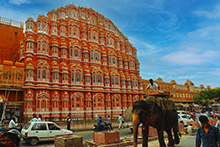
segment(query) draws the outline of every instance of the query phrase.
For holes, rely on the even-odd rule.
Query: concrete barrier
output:
[[[72,134],[67,134],[63,135],[56,135],[55,138],[55,143],[54,141],[55,147],[83,147],[83,137],[79,136],[75,136]]]
[[[118,131],[113,131],[109,132],[94,132],[93,135],[93,139],[95,143],[107,144],[116,143],[120,142],[120,136]]]

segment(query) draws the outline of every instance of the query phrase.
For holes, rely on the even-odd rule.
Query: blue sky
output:
[[[209,84],[212,88],[216,87],[220,87],[220,1],[216,0],[134,0],[53,0],[0,0],[0,16],[24,22],[29,17],[36,19],[39,14],[45,14],[52,9],[55,9],[72,3],[76,6],[91,7],[96,11],[108,18],[113,22],[124,35],[128,37],[133,46],[137,48],[138,54],[138,58],[141,64],[141,75],[143,79],[147,79],[151,78],[156,79],[160,77],[166,82],[174,80],[179,84],[184,84],[189,78],[197,87],[202,83],[205,87]]]

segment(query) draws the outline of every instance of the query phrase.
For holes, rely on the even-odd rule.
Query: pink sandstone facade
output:
[[[140,64],[137,58],[137,50],[109,19],[90,8],[78,7],[73,5],[69,5],[48,12],[47,16],[39,15],[36,21],[31,18],[27,18],[25,34],[24,46],[21,50],[21,58],[25,66],[25,70],[26,74],[25,78],[24,95],[24,116],[30,118],[34,114],[40,114],[45,117],[65,118],[69,113],[72,117],[79,118],[91,118],[101,116],[105,117],[109,115],[115,117],[123,113],[128,108],[136,101],[144,98],[142,78],[140,76]]]

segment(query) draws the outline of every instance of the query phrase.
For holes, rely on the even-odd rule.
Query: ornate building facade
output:
[[[79,118],[90,118],[109,115],[113,117],[124,113],[125,109],[132,107],[133,102],[144,98],[143,87],[142,80],[140,76],[140,64],[137,58],[137,50],[109,19],[90,8],[78,7],[73,5],[69,5],[48,12],[47,16],[39,15],[36,21],[31,18],[27,18],[25,31],[24,48],[21,49],[22,55],[22,60],[25,64],[25,70],[26,74],[24,92],[24,112],[27,117],[32,117],[32,113],[40,114],[44,117],[48,117],[65,118],[69,113],[72,117]]]

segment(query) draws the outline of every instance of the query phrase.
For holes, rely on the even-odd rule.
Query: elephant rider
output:
[[[155,102],[160,108],[161,108],[163,112],[166,112],[166,110],[171,110],[175,109],[175,105],[173,101],[168,99],[168,97],[161,96],[159,93],[163,93],[164,92],[159,90],[159,86],[152,80],[154,79],[149,79],[149,83],[150,82],[147,87],[146,89],[152,91],[150,92],[155,92],[158,91],[158,94],[155,95],[152,93],[154,95],[148,95],[147,101],[148,100]],[[148,94],[150,94],[149,92],[148,90]]]
[[[150,89],[152,91],[158,91],[159,90],[159,86],[152,80],[154,79],[149,79],[149,83],[150,82],[147,87],[146,89],[149,90]]]

